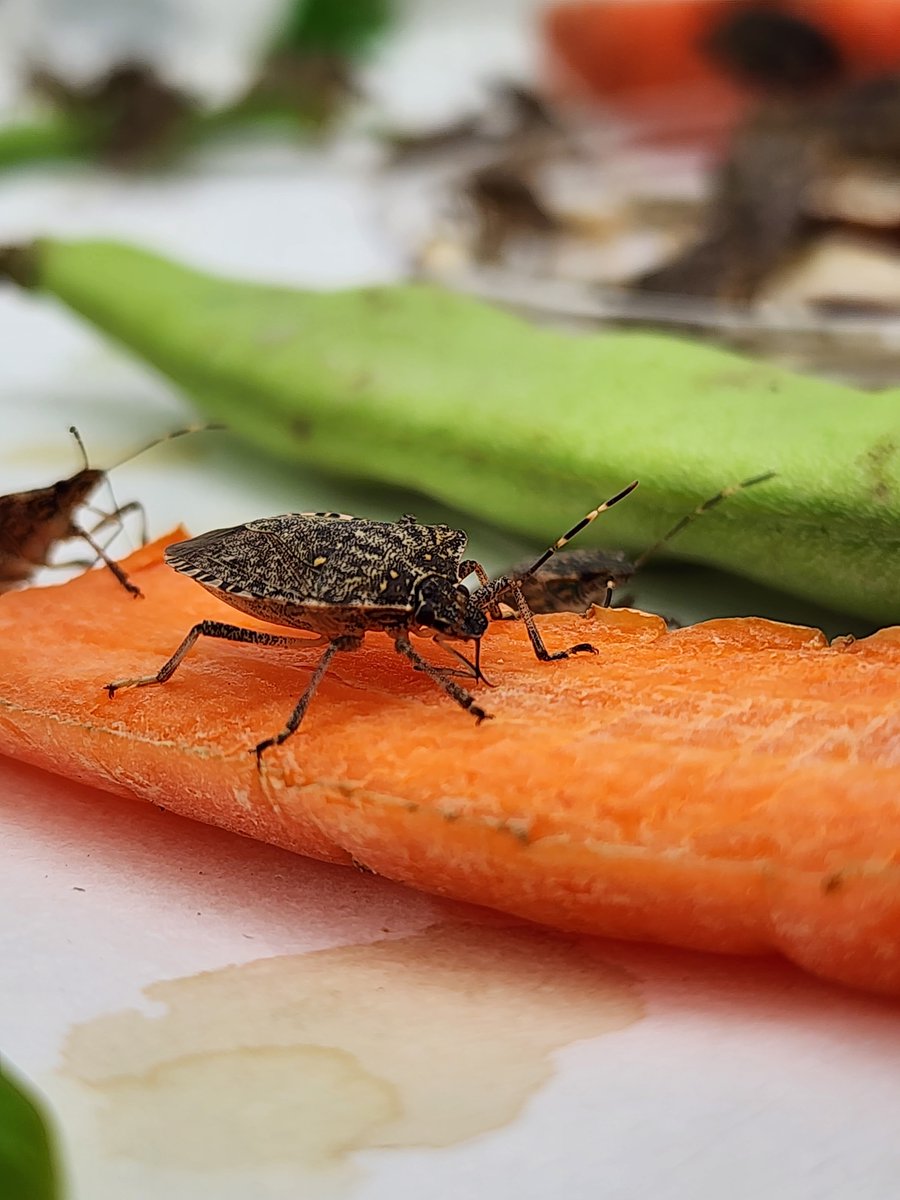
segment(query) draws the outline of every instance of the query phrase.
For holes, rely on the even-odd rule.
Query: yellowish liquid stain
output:
[[[63,1073],[88,1088],[98,1099],[99,1133],[105,1154],[175,1170],[246,1169],[287,1165],[317,1171],[338,1167],[351,1152],[365,1148],[447,1146],[505,1125],[553,1074],[552,1052],[570,1043],[622,1029],[643,1016],[635,983],[624,970],[602,961],[591,942],[524,927],[456,924],[434,926],[417,935],[291,956],[276,957],[152,985],[144,994],[167,1009],[159,1018],[128,1009],[75,1027],[64,1044]]]

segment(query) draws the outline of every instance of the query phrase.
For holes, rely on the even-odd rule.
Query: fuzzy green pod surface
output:
[[[699,501],[742,479],[773,469],[778,477],[736,496],[685,532],[670,551],[880,623],[900,622],[900,392],[864,393],[668,336],[633,333],[571,334],[542,328],[474,299],[416,283],[323,293],[221,279],[130,246],[108,242],[43,240],[24,250],[6,251],[0,263],[19,282],[54,295],[108,336],[168,376],[206,411],[274,455],[358,478],[403,485],[539,541],[551,539],[591,506],[638,477],[642,487],[585,533],[585,541],[639,552]]]

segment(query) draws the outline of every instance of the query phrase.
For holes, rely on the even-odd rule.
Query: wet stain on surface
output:
[[[442,924],[414,936],[274,958],[151,985],[144,994],[165,1008],[159,1017],[126,1009],[74,1027],[64,1045],[62,1074],[91,1093],[102,1154],[176,1170],[255,1170],[269,1166],[312,1172],[340,1169],[354,1150],[394,1147],[444,1147],[498,1128],[513,1120],[531,1097],[554,1074],[553,1052],[572,1042],[623,1029],[644,1015],[635,983],[625,971],[602,960],[591,942],[528,928],[500,928],[477,924]]]

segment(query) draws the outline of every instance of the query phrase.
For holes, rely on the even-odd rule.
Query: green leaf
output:
[[[275,47],[346,57],[351,57],[366,49],[372,41],[389,23],[392,13],[392,0],[296,0],[289,9]]]
[[[41,1113],[33,1101],[0,1068],[0,1197],[4,1200],[55,1200],[59,1196],[57,1171],[50,1136]]]

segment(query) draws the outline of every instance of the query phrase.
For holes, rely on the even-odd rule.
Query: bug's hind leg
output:
[[[328,642],[327,638],[314,638],[310,639],[286,637],[248,629],[220,622],[206,620],[193,626],[169,660],[153,675],[117,680],[104,685],[111,700],[117,691],[129,688],[162,684],[169,680],[200,636],[212,637],[241,643],[299,649],[312,648]]]
[[[477,705],[473,696],[467,691],[448,677],[446,673],[420,656],[405,635],[401,634],[395,638],[395,649],[410,661],[415,669],[424,673],[452,699],[462,708],[472,714],[478,724],[487,719],[492,719],[490,714]]]
[[[259,743],[253,751],[256,755],[258,769],[262,764],[262,754],[271,747],[280,745],[297,730],[318,687],[325,675],[336,652],[357,649],[361,643],[361,638],[357,636],[342,636],[330,642],[315,669],[305,690],[283,728],[278,734]]]
[[[170,658],[155,675],[118,680],[104,685],[109,697],[113,698],[117,691],[132,687],[148,686],[165,683],[170,679],[199,637],[204,636],[254,645],[295,649],[307,649],[326,644],[328,648],[316,668],[308,686],[285,726],[277,735],[260,743],[253,750],[260,765],[262,753],[271,746],[280,744],[297,729],[317,687],[326,672],[332,656],[337,650],[356,649],[361,639],[357,637],[344,637],[333,640],[323,637],[309,639],[274,635],[214,621],[203,621],[193,627]]]

